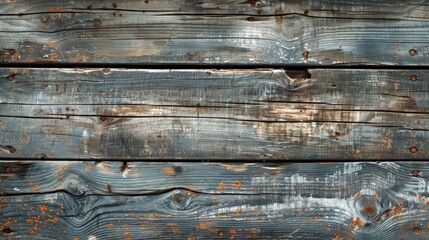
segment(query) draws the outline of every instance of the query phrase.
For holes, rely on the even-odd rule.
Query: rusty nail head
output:
[[[416,227],[413,228],[413,232],[419,232],[420,230],[420,228],[416,226]]]
[[[14,75],[11,75],[6,77],[8,81],[12,81],[10,82],[14,81],[15,77],[14,79]]]
[[[415,49],[411,49],[410,51],[409,49],[409,53],[411,56],[415,56],[417,53],[417,51]]]
[[[418,149],[415,147],[411,147],[410,150],[410,152],[414,154],[418,152]]]
[[[15,153],[16,151],[17,150],[13,147],[9,147],[9,152],[11,153]]]
[[[11,167],[7,167],[5,171],[7,175],[8,174],[11,174],[13,172]]]
[[[110,69],[108,68],[104,68],[102,71],[107,74],[108,73],[110,72]]]
[[[10,49],[9,52],[10,55],[15,55],[16,51],[14,49]]]
[[[2,231],[7,234],[10,234],[12,231],[12,229],[8,227],[2,230]]]
[[[104,116],[102,116],[101,118],[100,116],[100,121],[105,122],[109,119],[108,118]]]
[[[418,79],[416,75],[412,75],[410,78],[411,81],[417,81],[417,79]]]
[[[414,170],[411,172],[414,177],[419,177],[419,171],[418,170]]]

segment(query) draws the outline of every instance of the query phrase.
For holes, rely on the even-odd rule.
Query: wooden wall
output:
[[[357,239],[429,239],[429,184],[429,4],[424,0],[317,0],[137,0],[82,0],[78,1],[0,0],[0,239],[61,239],[84,240],[121,239],[325,239],[334,240]]]

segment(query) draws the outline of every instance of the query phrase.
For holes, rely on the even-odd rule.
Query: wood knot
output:
[[[374,220],[381,212],[381,204],[375,197],[368,195],[361,195],[355,202],[354,206],[357,213],[363,220],[370,221]]]
[[[192,201],[192,197],[190,192],[181,189],[179,190],[175,190],[172,194],[171,199],[172,205],[175,209],[180,210],[186,210],[189,206]]]

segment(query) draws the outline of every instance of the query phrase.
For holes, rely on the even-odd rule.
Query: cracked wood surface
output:
[[[2,233],[2,239],[153,239],[165,238],[174,239],[223,238],[242,239],[250,238],[265,239],[424,239],[428,237],[428,162],[396,162],[312,163],[281,163],[253,164],[146,162],[40,162],[4,162],[0,163],[1,179],[0,195],[1,228],[11,230],[10,234]]]
[[[90,158],[133,159],[233,159],[302,160],[405,159],[428,159],[428,83],[429,71],[424,70],[334,69],[313,69],[308,72],[276,69],[234,70],[209,70],[89,69],[14,69],[2,68],[0,72],[3,80],[0,84],[0,147],[1,158],[27,158],[86,159]]]
[[[424,1],[383,0],[371,1],[356,0],[343,2],[329,0],[313,1],[290,0],[286,1],[267,0],[195,1],[135,1],[77,1],[1,0],[0,5],[0,63],[58,63],[143,64],[147,65],[154,64],[290,64],[331,65],[335,64],[368,65],[378,64],[399,65],[428,65],[429,31],[428,15],[429,5]],[[416,50],[412,57],[409,50]]]

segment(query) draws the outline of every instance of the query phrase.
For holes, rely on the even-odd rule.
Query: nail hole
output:
[[[420,176],[420,172],[418,170],[414,170],[410,173],[415,177],[419,177]]]
[[[9,52],[10,55],[15,55],[16,53],[17,52],[13,49],[10,49]]]
[[[5,171],[6,174],[12,174],[13,172],[12,168],[11,167],[7,167]]]
[[[255,18],[253,17],[249,17],[248,16],[247,21],[255,21]]]
[[[2,231],[7,234],[10,234],[12,231],[12,229],[8,227],[2,230]]]
[[[414,154],[418,152],[418,149],[415,147],[411,147],[410,150],[411,153]]]
[[[412,75],[410,78],[410,80],[414,82],[414,81],[418,81],[416,80],[418,79],[416,75]]]
[[[101,27],[102,23],[103,22],[99,19],[94,19],[92,24],[94,25],[92,26],[96,28]]]
[[[14,75],[9,75],[11,76],[7,76],[6,79],[11,82],[14,81],[15,78]]]
[[[108,68],[104,68],[102,71],[107,74],[108,73],[110,72],[110,69]]]
[[[419,232],[420,230],[420,228],[416,226],[416,227],[413,228],[413,232]]]
[[[15,153],[16,151],[17,150],[13,147],[9,147],[9,152],[11,153]]]
[[[409,49],[409,53],[411,56],[415,56],[417,53],[417,51],[415,49],[411,49],[410,51]]]
[[[107,122],[109,119],[107,117],[103,116],[101,118],[100,116],[100,121],[103,122]]]

